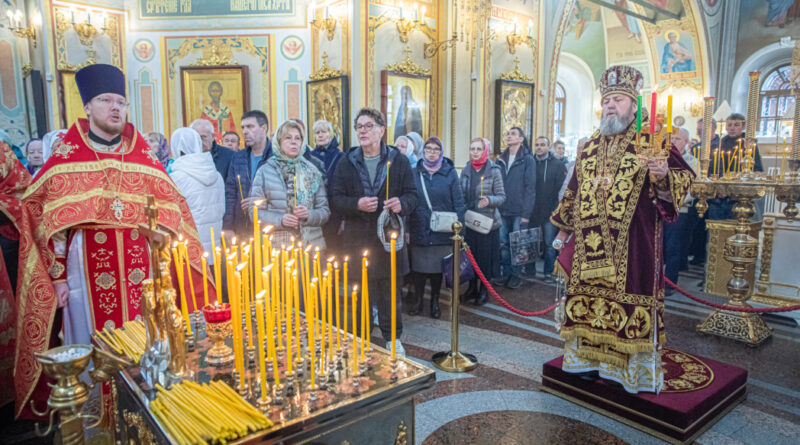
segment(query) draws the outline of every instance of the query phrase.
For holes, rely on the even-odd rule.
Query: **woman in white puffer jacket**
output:
[[[221,243],[219,238],[225,209],[225,191],[223,179],[215,167],[211,153],[202,151],[202,142],[199,134],[191,128],[180,128],[173,132],[170,142],[172,154],[175,161],[172,165],[171,177],[186,200],[195,222],[203,249],[209,253],[209,264],[213,264],[213,256],[211,246],[211,235],[210,228],[214,228],[215,243],[218,247]]]

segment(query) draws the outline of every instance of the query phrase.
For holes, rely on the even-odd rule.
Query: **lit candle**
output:
[[[386,190],[386,196],[385,200],[389,200],[389,182],[390,174],[389,176],[391,162],[387,161],[386,166],[386,184],[385,182]]]
[[[300,295],[299,291],[298,272],[296,268],[292,273],[293,295],[294,320],[295,336],[296,346],[295,344],[296,356],[296,360],[300,362],[301,356],[300,331],[299,329],[300,323],[300,316],[299,295]]]
[[[339,269],[338,262],[334,262],[334,276],[335,298],[335,307],[336,329],[337,347],[337,351],[341,350],[340,322],[340,299],[339,276]]]
[[[396,299],[396,286],[397,282],[396,271],[396,245],[397,233],[392,233],[390,243],[390,269],[391,277],[390,284],[391,288],[390,292],[391,298],[390,303],[391,307],[390,311],[391,323],[391,355],[394,360],[396,357]]]
[[[636,129],[637,133],[640,133],[642,129],[642,95],[640,94],[638,95],[637,96],[637,101],[636,124]]]
[[[485,177],[481,176],[480,181],[480,198],[483,198],[483,184],[484,178]]]
[[[651,96],[650,123],[650,134],[655,134],[656,121],[657,113],[657,93],[654,91]]]
[[[237,174],[237,181],[240,194],[240,199],[243,200],[244,198],[243,191],[242,193],[241,179],[239,174]]]
[[[670,93],[667,98],[667,117],[666,121],[667,127],[667,133],[671,135],[673,130],[672,125],[672,111],[673,101],[673,97]]]
[[[204,252],[201,258],[202,268],[203,287],[204,299],[204,305],[207,306],[209,305],[208,292],[208,287],[207,272],[208,266],[207,262],[208,252]]]
[[[260,271],[262,267],[261,260],[262,260],[261,255],[261,231],[258,213],[258,209],[265,200],[258,200],[254,202],[253,209],[253,253],[252,258],[254,271]],[[253,281],[254,287],[253,292],[256,294],[262,290],[262,286],[260,273],[253,273]]]
[[[224,232],[224,230],[220,230],[220,240],[222,248],[222,250],[226,257],[228,254],[228,250],[226,244]],[[213,240],[213,235],[212,238]]]
[[[370,334],[370,328],[371,324],[369,319],[371,311],[368,281],[368,251],[365,250],[362,257],[362,301],[363,299],[362,307],[365,312],[363,319],[366,331],[365,337],[362,340],[362,348],[364,341],[369,342]],[[362,333],[364,333],[364,328],[362,328]],[[367,349],[369,349],[369,345],[367,343]]]
[[[719,149],[714,149],[714,158],[713,169],[713,173],[716,177],[717,173],[717,165],[718,155]]]
[[[785,181],[785,175],[787,167],[786,166],[787,161],[789,154],[789,148],[787,147],[782,154],[781,159],[781,166],[780,171],[781,177],[781,181]]]
[[[309,325],[311,339],[309,343],[310,367],[310,373],[309,378],[312,390],[313,388],[314,390],[316,377],[315,372],[315,353],[316,319],[315,315],[316,309],[313,308],[316,304],[317,290],[317,285],[318,281],[317,278],[312,278],[311,285],[312,298],[309,299],[312,309],[307,312],[311,312],[311,322]]]
[[[236,270],[240,271],[240,292],[240,297],[243,304],[242,309],[244,316],[247,333],[247,340],[249,349],[253,347],[252,334],[252,326],[250,305],[249,286],[249,279],[248,274],[249,268],[248,261],[243,261]]]
[[[230,299],[232,308],[233,332],[233,339],[236,367],[240,375],[240,384],[244,385],[244,356],[242,334],[242,323],[241,288],[242,278],[241,273],[246,264],[241,264],[233,271],[233,294]]]
[[[178,243],[176,241],[171,249],[173,255],[178,283],[180,289],[181,303],[181,312],[189,335],[192,335],[191,326],[188,313],[188,304],[185,292],[183,272],[183,268],[180,254],[179,253]]]
[[[348,284],[348,267],[349,257],[345,256],[344,260],[343,269],[343,281],[344,285],[343,287],[344,291],[343,308],[343,329],[346,334],[348,331],[348,305],[347,290],[349,289]]]
[[[273,300],[274,296],[268,283],[271,283],[272,268],[272,264],[271,264],[263,268],[262,275],[263,282],[265,283],[264,290],[266,293],[265,307],[267,327],[267,343],[268,353],[272,361],[275,384],[280,386],[280,374],[278,366],[274,339]]]
[[[186,272],[185,279],[188,279],[191,294],[190,298],[192,306],[192,313],[196,312],[196,296],[193,284],[191,265],[188,257],[187,246],[186,240],[179,244],[179,252],[183,257],[186,267]]]
[[[331,358],[333,347],[333,334],[332,336],[333,326],[332,320],[333,314],[333,284],[334,280],[333,265],[333,257],[328,258],[327,271],[327,286],[326,295],[327,299],[326,306],[327,310],[328,336],[328,357]]]
[[[267,400],[266,364],[265,351],[265,341],[264,304],[264,297],[267,292],[262,290],[255,296],[256,308],[256,321],[258,332],[258,343],[257,348],[259,356],[259,366],[261,390],[261,400]]]

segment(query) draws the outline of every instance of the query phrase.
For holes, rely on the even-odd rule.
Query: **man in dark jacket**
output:
[[[228,171],[234,151],[226,147],[217,144],[214,138],[214,128],[211,122],[205,119],[197,119],[189,126],[193,129],[198,132],[201,138],[203,152],[210,152],[216,168],[223,179],[227,178]]]
[[[549,283],[554,281],[552,274],[554,265],[558,252],[551,246],[559,230],[549,221],[549,217],[558,205],[559,200],[558,195],[567,173],[566,166],[562,160],[556,158],[550,151],[550,140],[545,136],[540,136],[535,140],[536,190],[533,210],[530,219],[529,227],[540,227],[545,248],[543,275],[544,281]]]
[[[687,216],[690,220],[689,225],[694,228],[691,237],[689,253],[693,258],[690,264],[697,265],[704,265],[706,257],[706,250],[707,232],[705,226],[705,216],[700,218],[696,209],[696,199],[693,203],[690,207]],[[697,138],[701,141],[692,146],[692,152],[694,156],[699,156],[703,142],[703,131],[704,123],[702,117],[697,124],[696,130]],[[710,143],[711,152],[710,157],[713,158],[713,151],[719,149],[720,136],[714,133]],[[712,133],[717,127],[717,121],[712,119]],[[713,169],[713,162],[709,164]]]
[[[345,218],[345,228],[341,238],[343,254],[349,256],[351,263],[351,283],[359,282],[357,262],[365,250],[369,252],[369,291],[372,301],[377,305],[380,330],[386,342],[391,342],[390,269],[390,256],[377,234],[379,216],[384,208],[404,219],[414,211],[417,204],[417,197],[412,170],[407,158],[395,148],[387,145],[382,141],[385,130],[385,118],[379,110],[364,108],[358,112],[355,122],[355,127],[360,145],[351,149],[337,165],[334,175],[332,192],[328,193],[331,207]],[[408,272],[407,251],[405,245],[397,254],[396,276],[401,277]],[[398,297],[396,301],[396,333],[399,340],[402,330],[402,308],[398,282]],[[387,241],[392,231],[400,232],[397,228],[384,229]],[[397,341],[397,353],[403,353],[402,345]]]
[[[503,277],[495,284],[507,286],[512,289],[521,288],[522,282],[520,276],[521,266],[512,266],[509,237],[510,233],[520,230],[522,225],[528,224],[535,200],[535,194],[536,174],[535,161],[525,142],[524,132],[519,127],[513,127],[506,132],[504,140],[508,148],[498,157],[497,164],[502,168],[505,191],[507,198],[500,210],[502,221],[500,234],[502,271]]]
[[[272,154],[272,146],[268,136],[269,123],[265,113],[259,110],[252,110],[245,113],[242,117],[242,125],[243,135],[246,146],[244,150],[234,152],[226,178],[225,190],[226,196],[226,212],[223,219],[223,229],[227,231],[226,236],[230,236],[234,234],[241,239],[249,239],[252,235],[252,224],[245,209],[251,208],[250,189],[256,170],[263,165]]]

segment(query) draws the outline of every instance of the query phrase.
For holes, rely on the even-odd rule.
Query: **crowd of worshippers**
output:
[[[495,156],[488,140],[477,136],[469,142],[469,160],[459,173],[452,159],[443,156],[449,151],[439,137],[410,133],[396,137],[391,146],[385,143],[386,117],[378,110],[363,107],[353,119],[358,143],[352,148],[342,147],[330,121],[315,121],[308,135],[304,123],[297,119],[286,120],[271,135],[269,117],[259,109],[245,112],[240,121],[242,134],[234,132],[217,133],[211,121],[200,119],[173,132],[169,139],[157,131],[146,135],[149,146],[186,199],[205,250],[211,251],[211,233],[224,235],[228,242],[252,237],[252,206],[260,200],[259,221],[273,226],[274,246],[293,238],[320,249],[327,256],[357,255],[364,250],[385,252],[381,241],[375,234],[379,216],[386,209],[402,218],[405,246],[397,272],[405,278],[397,286],[409,288],[404,299],[408,314],[422,315],[426,285],[430,283],[429,316],[440,318],[439,297],[443,279],[442,258],[452,252],[451,234],[431,230],[432,212],[454,212],[462,222],[468,209],[492,220],[491,230],[486,234],[467,229],[464,234],[480,269],[495,287],[520,288],[524,282],[538,279],[551,284],[558,252],[551,245],[559,230],[549,221],[574,170],[574,161],[566,156],[564,142],[538,136],[532,150],[522,128],[513,127],[503,134],[504,150]],[[677,221],[664,225],[665,276],[677,284],[679,272],[704,263],[707,239],[704,218],[699,217],[691,194],[682,205]],[[52,131],[19,147],[12,145],[8,133],[0,129],[0,139],[10,145],[28,171],[34,176],[50,155],[53,144],[66,130]],[[539,228],[542,260],[525,266],[511,265],[510,234],[528,228]],[[745,116],[734,112],[725,122],[726,136],[713,135],[711,150],[732,151],[744,135]],[[694,140],[686,128],[677,128],[671,141],[691,167],[698,165],[695,158],[704,125],[698,121]],[[371,270],[375,295],[389,295],[389,266],[378,258]],[[733,200],[723,196],[710,200],[705,219],[732,219]],[[390,332],[389,298],[376,300],[372,315],[384,334]],[[462,299],[480,306],[488,301],[488,289],[475,277]],[[763,171],[760,155],[755,151],[755,171]],[[579,139],[575,152],[583,151],[587,138]],[[386,193],[384,180],[390,184]]]

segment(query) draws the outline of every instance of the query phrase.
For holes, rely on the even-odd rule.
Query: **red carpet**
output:
[[[620,385],[599,379],[588,381],[561,370],[563,356],[552,360],[543,366],[543,382],[544,390],[623,422],[665,440],[675,443],[686,443],[692,441],[746,397],[747,370],[709,359],[696,357],[683,352],[665,348],[662,355],[665,372],[665,387],[660,394],[647,393],[629,394]]]

